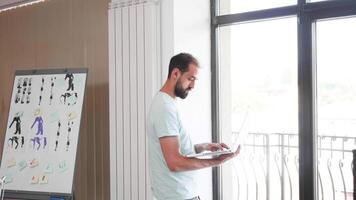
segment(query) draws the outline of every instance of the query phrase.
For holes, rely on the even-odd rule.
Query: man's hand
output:
[[[219,165],[220,164],[221,164],[237,156],[240,152],[241,146],[238,146],[237,150],[234,152],[230,154],[225,154],[221,155],[214,159],[216,159],[220,161]]]
[[[195,150],[197,154],[198,153],[205,151],[216,151],[220,150],[229,149],[229,147],[224,143],[204,143],[200,144],[196,144],[195,146]]]
[[[189,158],[181,154],[180,149],[180,145],[179,141],[178,136],[166,136],[159,139],[163,155],[165,159],[168,169],[173,172],[186,171],[200,169],[208,167],[214,167],[219,165],[229,160],[238,155],[240,151],[240,146],[235,152],[208,159]],[[221,143],[203,143],[205,144],[194,145],[201,150],[217,150],[229,147],[225,144]]]

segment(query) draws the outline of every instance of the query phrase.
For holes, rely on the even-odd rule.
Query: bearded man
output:
[[[208,150],[211,151],[223,150],[223,148],[229,148],[225,143],[203,143],[193,145],[190,137],[183,125],[176,103],[176,98],[185,99],[190,91],[194,88],[199,68],[199,64],[196,58],[187,53],[181,53],[171,58],[169,66],[168,77],[165,83],[152,101],[147,120],[147,129],[149,164],[149,169],[152,188],[152,192],[157,200],[199,200],[200,198],[196,190],[196,182],[194,178],[194,170],[217,166],[238,155],[239,149],[234,152],[209,159],[202,159],[187,157],[186,155],[197,153]]]

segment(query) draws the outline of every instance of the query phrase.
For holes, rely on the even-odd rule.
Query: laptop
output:
[[[217,157],[221,155],[227,154],[231,154],[235,152],[239,147],[240,149],[245,140],[248,134],[248,131],[244,129],[248,116],[248,110],[245,115],[241,126],[239,132],[239,134],[235,139],[232,146],[234,146],[230,149],[226,149],[214,151],[204,151],[200,153],[186,155],[186,157],[190,158],[195,157],[195,158],[204,157]]]

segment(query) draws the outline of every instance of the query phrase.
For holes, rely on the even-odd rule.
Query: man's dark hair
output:
[[[183,73],[188,71],[190,63],[191,64],[193,64],[199,67],[199,63],[198,63],[197,59],[190,54],[186,53],[181,53],[172,57],[170,61],[168,75],[168,77],[169,79],[174,68],[177,68]]]

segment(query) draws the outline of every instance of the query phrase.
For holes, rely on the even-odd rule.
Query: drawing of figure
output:
[[[74,77],[72,73],[67,73],[65,77],[65,79],[66,81],[68,77],[68,87],[67,91],[71,90],[74,91],[74,84],[73,83]]]
[[[28,89],[26,100],[26,103],[29,104],[30,102],[31,88],[30,86]]]
[[[44,83],[45,81],[43,77],[42,76],[42,81],[40,90],[39,103],[40,106],[42,99],[42,95],[44,88]]]
[[[29,104],[30,102],[31,89],[32,83],[32,78],[29,78],[29,80],[27,92],[26,103]]]
[[[66,151],[70,150],[69,149],[70,143],[70,139],[68,135],[67,140],[66,147]]]
[[[28,78],[24,78],[23,85],[23,87],[27,87]]]
[[[23,148],[24,142],[24,136],[22,136],[21,139],[21,148]]]
[[[15,118],[14,116],[13,120],[10,125],[9,127],[10,129],[15,122],[16,122],[16,130],[15,130],[14,134],[17,134],[17,132],[20,136],[21,132],[21,118],[20,118],[22,115],[22,113],[16,113]]]
[[[24,86],[22,95],[21,100],[21,104],[24,104],[25,102],[26,92],[27,88],[25,87]]]
[[[69,118],[67,130],[68,131],[67,134],[66,150],[67,151],[69,150],[70,144],[70,137],[72,129],[72,127],[74,124],[74,122],[70,119]]]
[[[10,140],[7,141],[11,142],[11,148],[13,148],[14,141],[16,144],[15,148],[16,150],[19,144],[18,141],[18,137],[14,136],[8,139]]]
[[[56,77],[51,77],[51,83],[50,98],[50,106],[52,104],[53,96],[53,89],[55,85],[55,83]]]
[[[20,137],[15,136],[11,137],[8,139],[8,142],[11,142],[11,148],[15,147],[14,146],[14,143],[16,143],[15,149],[17,149],[19,144],[19,139],[21,139],[21,148],[23,147],[24,143],[24,136]]]
[[[47,143],[47,139],[48,138],[44,137],[41,139],[40,137],[33,137],[35,138],[31,138],[30,141],[31,143],[32,141],[32,145],[33,149],[36,147],[36,143],[38,145],[36,149],[39,150],[41,146],[41,140],[43,139],[43,149],[46,147]]]
[[[31,127],[31,129],[33,128],[36,123],[37,123],[37,131],[36,135],[43,135],[43,120],[42,118],[40,109],[37,109],[35,113],[36,118],[35,119]]]
[[[26,93],[28,82],[28,78],[24,78],[23,85],[22,83],[23,89],[21,100],[21,104],[24,104],[25,102],[26,97]]]
[[[60,97],[60,102],[64,104],[65,104],[69,105],[67,106],[74,105],[77,103],[78,95],[75,91],[75,93],[67,93],[69,92],[62,94]]]
[[[22,79],[23,78],[20,78],[18,79],[17,88],[19,89],[23,88],[21,87]]]
[[[18,90],[15,96],[15,102],[16,104],[20,102],[21,99],[20,94],[21,96],[22,82],[22,78],[20,78],[18,79],[17,88]]]
[[[15,104],[19,103],[21,98],[20,97],[20,92],[18,92],[17,94],[16,92],[15,99]]]
[[[59,141],[57,140],[56,139],[55,146],[55,151],[57,151]]]
[[[47,144],[47,138],[45,137],[43,137],[43,148],[45,148]]]
[[[61,123],[59,120],[58,122],[57,137],[55,143],[55,150],[56,152],[58,147],[59,141],[60,131]]]
[[[66,147],[66,151],[68,151],[69,150],[71,138],[70,138],[73,125],[74,125],[74,120],[77,116],[76,113],[72,112],[68,114],[67,132],[67,138]]]

